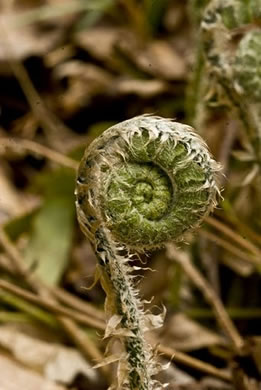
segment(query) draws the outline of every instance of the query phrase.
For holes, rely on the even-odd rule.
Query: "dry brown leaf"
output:
[[[0,327],[0,345],[11,353],[12,353],[15,359],[24,365],[42,374],[46,379],[54,381],[59,381],[63,383],[70,383],[77,374],[81,373],[94,380],[95,380],[97,374],[84,359],[78,351],[72,348],[65,347],[56,343],[50,343],[33,338],[21,332],[13,326],[5,325]]]
[[[167,41],[159,40],[148,42],[141,42],[139,37],[134,35],[131,31],[126,31],[117,42],[117,48],[137,66],[141,70],[155,77],[170,80],[183,80],[186,74],[186,64],[184,59]]]
[[[164,370],[160,373],[160,377],[162,377],[161,381],[163,382],[167,382],[171,385],[172,384],[178,386],[195,385],[196,380],[190,375],[179,368],[174,365],[176,364],[172,364],[165,370]],[[166,388],[169,389],[169,387]]]
[[[22,60],[30,56],[35,55],[40,56],[45,54],[57,44],[61,36],[62,30],[58,27],[49,31],[42,32],[37,27],[29,25],[20,28],[16,26],[14,18],[19,14],[14,12],[3,12],[0,16],[0,24],[1,28],[0,41],[0,61],[3,62],[14,59],[18,60]]]
[[[186,73],[186,64],[184,60],[168,42],[161,40],[154,41],[146,43],[141,41],[139,36],[135,35],[132,31],[120,28],[105,27],[107,28],[97,27],[76,35],[75,40],[78,45],[88,51],[92,56],[109,64],[117,67],[117,55],[115,49],[121,50],[123,54],[141,70],[153,76],[169,80],[179,80],[184,78]]]
[[[116,93],[124,94],[135,94],[143,98],[149,98],[157,95],[160,94],[168,89],[168,84],[161,80],[149,80],[129,79],[125,79],[123,80],[119,80],[116,85]]]
[[[54,77],[58,79],[66,79],[68,83],[66,91],[60,96],[59,101],[66,113],[72,113],[74,112],[83,106],[87,105],[92,96],[103,91],[109,87],[112,78],[109,73],[98,66],[75,60],[73,60],[57,66],[54,72]]]
[[[215,345],[219,345],[224,343],[224,339],[220,336],[211,331],[194,321],[190,319],[185,315],[181,313],[172,316],[165,326],[164,329],[164,334],[161,342],[166,345],[173,347],[175,349],[182,351],[189,351],[205,347],[209,347]]]
[[[203,380],[199,383],[202,385],[202,390],[210,390],[208,389],[215,390],[231,390],[233,389],[232,385],[231,385],[220,380],[219,379],[206,377],[207,378],[201,379]]]
[[[21,365],[7,357],[0,354],[0,365],[1,369],[0,382],[0,390],[19,390],[23,389],[30,390],[66,390],[62,385],[58,385],[51,381],[42,377],[39,373],[33,371],[21,366]]]
[[[164,25],[169,32],[177,31],[181,26],[186,16],[185,14],[186,10],[184,6],[184,3],[182,3],[178,1],[171,3],[171,1],[168,9],[164,17]]]
[[[123,32],[123,30],[119,28],[111,27],[94,27],[76,34],[74,38],[75,38],[75,43],[81,47],[89,52],[93,57],[103,61],[110,61],[113,55],[114,51],[114,47],[116,43],[120,38]]]
[[[174,48],[170,46],[167,42],[158,40],[150,43],[144,50],[140,51],[136,57],[137,64],[145,71],[150,74],[169,80],[179,80],[184,78],[186,73],[186,65],[184,59],[176,52]]]
[[[0,199],[0,223],[3,223],[11,217],[12,217],[23,212],[24,209],[23,204],[23,200],[19,196],[17,192],[11,183],[8,179],[4,171],[3,167],[0,167],[0,186],[1,190]]]
[[[36,196],[28,194],[22,193],[16,190],[11,181],[7,175],[3,167],[0,166],[0,186],[1,190],[0,197],[0,225],[6,222],[12,218],[16,218],[30,212],[39,205],[40,199]],[[0,156],[1,154],[1,144],[0,146]],[[1,163],[1,157],[0,159],[0,165]]]

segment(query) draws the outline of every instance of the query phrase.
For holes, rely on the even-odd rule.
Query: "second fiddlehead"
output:
[[[151,315],[145,315],[142,304],[133,285],[133,279],[128,261],[131,251],[142,251],[162,246],[165,242],[178,239],[186,231],[198,225],[204,216],[208,213],[215,203],[217,191],[216,176],[219,166],[211,157],[203,140],[188,126],[158,117],[148,116],[140,116],[115,125],[106,131],[89,146],[80,165],[77,181],[77,207],[78,217],[82,230],[91,241],[98,257],[102,283],[107,295],[106,309],[109,319],[106,335],[113,335],[122,339],[126,352],[119,357],[120,377],[116,388],[126,389],[149,390],[163,388],[151,377],[157,372],[158,366],[153,357],[151,348],[144,339],[144,332],[149,329],[149,324],[156,324]]]
[[[214,81],[211,89],[221,89],[232,107],[233,107],[242,121],[247,131],[255,153],[255,159],[260,165],[261,157],[261,128],[260,124],[261,114],[261,33],[260,25],[261,15],[261,0],[250,0],[246,2],[239,0],[211,0],[203,15],[201,26],[202,38],[205,54],[208,66],[208,71]],[[220,106],[225,102],[221,100],[215,104]]]

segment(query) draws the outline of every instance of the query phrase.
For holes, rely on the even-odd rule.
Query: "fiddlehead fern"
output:
[[[261,31],[260,27],[261,15],[261,0],[251,0],[247,1],[235,0],[211,0],[204,13],[201,25],[202,37],[204,49],[208,65],[209,73],[214,80],[215,87],[222,89],[229,101],[231,106],[235,108],[247,131],[255,152],[255,158],[260,164],[261,158],[261,128],[260,124],[261,116],[261,40]]]
[[[250,31],[242,38],[238,46],[235,59],[235,87],[238,91],[239,95],[251,100],[255,104],[261,103],[261,33],[261,29]],[[261,2],[260,4],[260,13],[261,11]],[[261,110],[259,116],[261,117]],[[261,104],[260,105],[259,109],[261,109]]]
[[[141,301],[137,297],[137,293],[133,286],[131,272],[127,256],[132,250],[141,251],[162,246],[166,241],[178,239],[185,231],[198,225],[215,203],[217,191],[216,174],[219,166],[211,157],[203,140],[188,126],[158,117],[148,116],[140,116],[115,125],[106,131],[89,146],[81,162],[77,180],[76,202],[79,221],[83,231],[93,244],[99,261],[102,283],[107,295],[107,313],[111,318],[105,335],[116,335],[125,341],[126,357],[120,359],[120,373],[126,371],[127,375],[121,375],[118,384],[118,388],[145,390],[161,388],[151,377],[157,372],[157,365],[153,358],[151,349],[144,340],[144,333],[148,328],[148,323],[157,325],[153,316],[144,314]]]

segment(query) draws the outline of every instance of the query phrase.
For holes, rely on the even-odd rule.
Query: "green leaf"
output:
[[[38,178],[38,183],[46,195],[43,205],[35,216],[32,225],[32,234],[24,254],[25,261],[32,267],[36,268],[35,272],[42,280],[51,285],[59,283],[68,263],[73,233],[73,227],[75,215],[74,206],[74,174],[62,168],[57,171],[45,174]]]

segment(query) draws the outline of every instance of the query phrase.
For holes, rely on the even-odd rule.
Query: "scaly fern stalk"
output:
[[[89,146],[81,162],[77,180],[76,203],[79,222],[84,233],[92,242],[99,261],[99,268],[102,284],[107,294],[106,313],[109,318],[105,336],[113,336],[122,339],[125,350],[119,357],[119,373],[116,389],[144,390],[163,389],[162,385],[152,378],[159,369],[159,365],[144,337],[144,333],[151,328],[162,324],[161,318],[144,313],[143,305],[133,284],[132,269],[128,262],[133,251],[141,252],[147,249],[153,249],[161,246],[168,241],[180,238],[184,232],[197,226],[215,204],[218,188],[216,182],[216,177],[219,166],[211,157],[203,140],[188,126],[158,117],[150,116],[140,116],[115,125],[107,130]],[[109,357],[106,361],[113,361]]]

